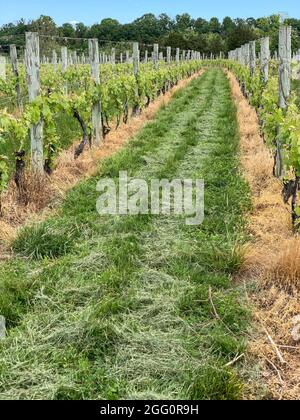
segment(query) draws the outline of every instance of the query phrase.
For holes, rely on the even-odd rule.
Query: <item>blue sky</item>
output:
[[[239,0],[213,0],[209,1],[193,0],[86,0],[82,1],[70,0],[14,0],[10,1],[4,0],[0,0],[0,25],[9,22],[13,22],[23,17],[26,19],[33,19],[42,14],[51,15],[59,25],[64,22],[81,21],[87,24],[92,24],[100,21],[106,17],[110,17],[118,19],[122,23],[129,22],[145,13],[150,13],[159,14],[165,12],[172,16],[177,14],[186,12],[190,14],[194,17],[201,17],[208,18],[215,16],[222,18],[228,15],[232,17],[258,17],[280,12],[286,12],[292,17],[300,18],[300,0],[250,0],[246,2]]]

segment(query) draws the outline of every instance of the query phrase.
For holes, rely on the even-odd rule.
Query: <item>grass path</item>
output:
[[[244,350],[244,334],[247,327],[247,312],[243,306],[241,294],[231,285],[231,276],[239,266],[238,244],[243,240],[243,212],[248,205],[248,189],[239,174],[237,157],[238,139],[236,116],[227,79],[220,70],[210,70],[177,93],[172,101],[158,113],[156,120],[148,124],[132,142],[116,156],[106,161],[100,171],[101,176],[117,178],[120,170],[127,170],[130,176],[150,178],[204,178],[206,183],[205,223],[198,227],[187,227],[182,218],[163,218],[152,216],[124,217],[99,217],[96,212],[96,177],[84,182],[69,194],[58,216],[23,231],[13,246],[20,257],[0,266],[0,311],[8,320],[9,336],[0,346],[0,399],[7,399],[104,399],[142,398],[185,399],[236,399],[242,396],[242,383],[235,370],[223,367]],[[215,317],[209,297],[210,289],[214,303],[222,322]]]

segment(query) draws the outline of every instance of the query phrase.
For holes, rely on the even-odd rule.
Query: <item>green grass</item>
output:
[[[169,105],[160,110],[155,121],[148,124],[123,151],[103,164],[97,177],[87,180],[70,192],[60,211],[60,216],[23,230],[14,244],[14,249],[18,256],[13,261],[0,265],[0,313],[7,318],[9,330],[8,338],[0,344],[0,399],[159,399],[239,399],[242,392],[242,381],[237,371],[224,366],[237,355],[243,352],[248,321],[248,311],[243,302],[243,295],[231,284],[231,277],[242,261],[239,246],[245,239],[243,214],[249,205],[248,188],[238,172],[238,134],[235,109],[231,97],[228,81],[220,70],[210,70],[176,95]],[[204,178],[206,183],[205,223],[201,226],[187,227],[182,217],[132,216],[125,217],[99,216],[96,211],[96,183],[100,176],[117,178],[120,170],[128,170],[129,176],[142,177],[149,180],[154,177],[185,178]],[[222,321],[214,316],[209,296],[210,287],[214,304]]]

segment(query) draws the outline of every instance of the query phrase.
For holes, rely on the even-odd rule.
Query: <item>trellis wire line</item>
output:
[[[93,37],[87,38],[68,37],[66,37],[47,35],[39,34],[40,39],[41,38],[54,39],[52,40],[59,39],[69,41],[89,41],[90,39],[96,39],[100,42],[103,42],[115,44],[124,44],[128,43],[129,44],[134,42],[136,41],[115,41],[104,39],[100,39],[96,37],[94,38]]]
[[[67,37],[55,36],[49,35],[39,34],[40,39],[41,38],[54,39],[52,40],[59,39],[67,41],[88,41],[93,38],[87,38]],[[125,41],[116,41],[104,39],[100,39],[96,37],[94,38],[99,41],[97,42],[101,42],[109,44],[117,44],[122,45],[127,44],[131,44],[138,41],[127,40]],[[147,44],[140,42],[139,41],[139,46],[153,48],[153,44]],[[160,44],[160,49],[166,49],[169,47],[165,46],[161,46]],[[176,50],[176,48],[172,46],[172,50]]]

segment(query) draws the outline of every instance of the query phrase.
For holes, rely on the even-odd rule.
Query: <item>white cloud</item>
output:
[[[73,24],[71,25],[76,26],[76,24],[81,23],[79,21],[73,20],[68,23]]]

